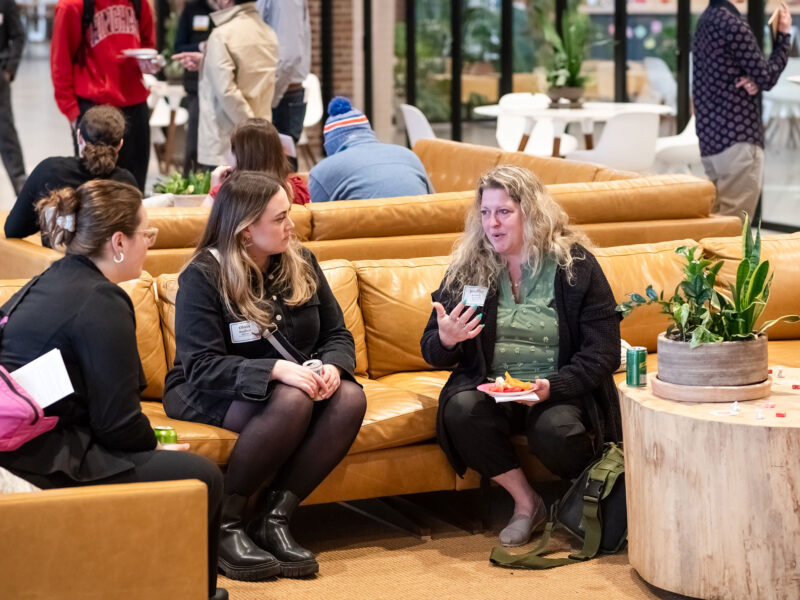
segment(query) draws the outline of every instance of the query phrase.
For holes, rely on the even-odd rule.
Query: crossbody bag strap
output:
[[[301,364],[309,358],[300,351],[278,330],[277,325],[272,324],[272,326],[265,329],[262,333],[262,337],[268,341],[274,348],[285,360]]]

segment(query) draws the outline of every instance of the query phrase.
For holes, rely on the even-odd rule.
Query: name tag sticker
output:
[[[488,288],[481,286],[468,286],[470,285],[464,287],[462,296],[462,300],[469,306],[483,306],[488,294]]]
[[[231,339],[232,343],[243,343],[255,341],[261,338],[259,329],[256,323],[249,321],[233,322],[229,324]]]
[[[196,31],[208,31],[210,24],[210,17],[207,15],[195,15],[192,22],[193,30]]]

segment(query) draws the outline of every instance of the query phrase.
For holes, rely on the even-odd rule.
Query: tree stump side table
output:
[[[741,411],[737,416],[715,416],[710,412],[729,409],[731,405],[672,402],[653,396],[649,387],[640,388],[619,384],[624,440],[630,564],[646,582],[664,590],[704,599],[777,599],[796,600],[800,598],[800,393],[789,386],[774,387],[770,398],[740,403]],[[775,402],[775,408],[764,408],[765,401]],[[757,408],[762,410],[763,419],[757,419]],[[776,417],[776,412],[785,412],[786,418]]]

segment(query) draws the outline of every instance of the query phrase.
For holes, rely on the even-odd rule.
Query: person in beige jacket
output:
[[[230,147],[230,136],[235,126],[249,118],[271,119],[276,73],[279,55],[277,37],[274,31],[263,22],[254,2],[240,2],[236,0],[216,0],[215,5],[221,9],[210,14],[215,26],[208,40],[200,68],[199,93],[200,111],[198,141],[198,163],[212,167],[225,163]]]

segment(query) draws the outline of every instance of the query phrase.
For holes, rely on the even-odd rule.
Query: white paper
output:
[[[281,142],[283,150],[285,155],[291,157],[296,158],[297,155],[296,148],[294,141],[292,137],[284,134],[279,134],[279,138]]]
[[[535,392],[533,392],[526,394],[522,395],[508,396],[493,396],[497,403],[506,402],[511,402],[519,400],[532,401],[539,401],[540,399]]]
[[[68,375],[61,353],[59,349],[54,349],[9,374],[38,403],[41,408],[46,408],[61,399],[73,393],[74,389]]]
[[[488,294],[488,288],[481,286],[472,286],[468,285],[464,287],[462,294],[462,300],[469,306],[483,306]]]

